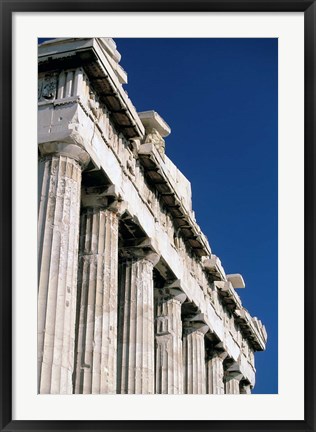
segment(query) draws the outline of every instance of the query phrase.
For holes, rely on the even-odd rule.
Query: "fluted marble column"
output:
[[[40,195],[39,204],[38,233],[39,287],[38,292],[38,392],[44,394],[72,394],[72,377],[74,366],[74,353],[77,277],[81,175],[82,167],[88,162],[89,156],[83,149],[73,144],[49,143],[40,147],[43,158],[39,164]]]
[[[207,387],[207,394],[225,394],[224,379],[224,371],[223,362],[226,356],[226,353],[213,350],[207,355],[206,365]]]
[[[79,258],[78,285],[78,302],[79,308],[77,321],[78,325],[76,363],[75,393],[92,394],[108,393],[112,394],[116,393],[117,313],[118,281],[118,237],[119,215],[116,207],[106,209],[100,208],[85,208],[81,217],[81,228]]]
[[[184,322],[183,335],[183,358],[184,380],[184,394],[206,394],[206,378],[205,355],[205,347],[204,334],[208,331],[208,327],[204,323],[191,321]]]
[[[225,381],[225,393],[228,394],[240,394],[239,384],[240,380],[235,378],[231,378],[231,379]]]
[[[158,256],[155,254],[148,254],[142,257],[137,257],[125,259],[120,262],[119,281],[119,313],[118,336],[118,392],[125,394],[154,394],[154,313],[153,268],[158,261]]]
[[[156,310],[156,394],[183,394],[183,370],[182,347],[182,334],[181,305],[187,296],[178,289],[170,289],[155,290]]]

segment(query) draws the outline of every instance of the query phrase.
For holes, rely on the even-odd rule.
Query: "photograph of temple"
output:
[[[138,112],[123,87],[127,82],[127,74],[120,64],[119,43],[111,38],[64,38],[44,41],[38,45],[38,394],[250,394],[255,385],[255,353],[266,349],[267,335],[266,327],[243,306],[241,289],[245,287],[243,276],[225,269],[206,237],[197,223],[192,202],[191,183],[168,157],[168,136],[173,128],[155,109],[155,99],[146,111]]]

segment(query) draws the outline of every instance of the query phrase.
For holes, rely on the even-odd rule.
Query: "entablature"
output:
[[[162,201],[168,210],[172,217],[177,231],[181,233],[183,237],[198,256],[207,256],[211,254],[210,247],[206,238],[197,224],[193,219],[192,214],[184,205],[176,190],[175,190],[170,182],[167,170],[164,168],[164,164],[158,151],[154,144],[149,143],[140,145],[138,152],[138,156],[145,169],[145,173],[148,177],[159,193]]]
[[[39,47],[38,62],[39,73],[51,72],[55,70],[59,71],[75,69],[82,67],[87,75],[91,84],[97,93],[101,101],[109,110],[116,125],[122,132],[126,138],[141,138],[144,134],[144,128],[133,105],[122,86],[122,79],[113,68],[113,60],[110,59],[105,50],[103,38],[75,38],[71,39],[59,39],[41,44]]]

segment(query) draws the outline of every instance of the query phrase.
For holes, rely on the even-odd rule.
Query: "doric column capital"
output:
[[[185,319],[183,322],[183,326],[184,334],[187,335],[194,332],[197,332],[202,334],[205,335],[209,329],[208,325],[204,322],[200,321],[194,321],[194,318],[190,318],[192,319]]]
[[[87,166],[90,160],[90,156],[88,152],[81,146],[75,143],[64,142],[60,141],[51,141],[53,142],[40,143],[38,147],[39,147],[40,153],[42,157],[49,156],[58,155],[72,158],[73,159],[80,163],[83,169]]]
[[[155,252],[151,250],[148,250],[144,248],[124,248],[124,250],[122,258],[126,260],[145,260],[149,262],[155,267],[159,261],[160,259],[160,255]]]
[[[167,284],[162,288],[158,289],[155,289],[155,298],[160,301],[166,301],[173,300],[177,301],[181,304],[185,301],[187,297],[185,293],[182,291],[181,286],[181,281],[179,280],[175,280],[174,282]]]
[[[224,382],[228,382],[234,379],[235,380],[239,382],[242,380],[243,376],[244,375],[240,374],[228,373],[226,370],[224,373]]]
[[[225,360],[228,355],[228,353],[224,350],[217,349],[214,347],[210,347],[206,349],[207,360],[208,359],[219,358],[222,362]]]
[[[107,209],[120,216],[124,213],[127,207],[126,202],[122,200],[121,196],[117,189],[114,185],[110,185],[106,186],[99,186],[89,187],[83,188],[81,197],[81,201],[82,207],[86,208],[90,208]]]
[[[227,382],[233,379],[234,379],[240,382],[243,377],[243,375],[241,371],[240,370],[240,366],[237,362],[233,362],[225,369],[224,376],[224,381]]]
[[[144,259],[150,262],[153,266],[154,267],[158,263],[160,259],[160,255],[152,251],[148,251],[143,249],[140,252],[139,258]]]
[[[153,266],[156,266],[160,259],[160,255],[158,254],[153,246],[151,238],[146,237],[146,238],[140,240],[136,239],[130,242],[130,245],[126,245],[121,248],[120,247],[120,251],[122,258],[129,259],[137,259],[141,260],[142,259],[151,262]]]

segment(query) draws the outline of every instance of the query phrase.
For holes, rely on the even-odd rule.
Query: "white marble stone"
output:
[[[39,45],[38,116],[39,177],[39,320],[39,392],[44,393],[69,393],[73,391],[89,393],[181,393],[179,358],[182,344],[183,379],[184,393],[200,393],[222,391],[213,379],[221,380],[222,371],[217,360],[201,360],[205,352],[203,331],[197,329],[198,321],[192,319],[192,311],[198,314],[206,332],[211,332],[231,362],[236,363],[243,382],[252,388],[255,383],[255,351],[264,351],[268,335],[262,322],[247,311],[235,289],[244,287],[241,274],[227,274],[196,221],[193,209],[190,183],[165,153],[166,139],[171,129],[156,111],[137,112],[122,85],[127,81],[127,75],[120,65],[120,54],[112,38],[61,38]],[[104,262],[95,247],[80,252],[79,295],[89,292],[89,303],[77,304],[76,293],[78,232],[81,182],[86,192],[81,197],[82,207],[92,207],[93,198],[89,191],[105,185],[114,188],[116,202],[124,202],[124,215],[132,225],[125,221],[106,223],[111,218],[101,216],[113,198],[101,189],[97,197],[99,241],[115,237],[107,234],[111,225],[119,239],[121,262],[120,278],[115,281],[116,263],[112,258],[115,249],[114,244],[104,251]],[[169,299],[154,310],[153,267],[167,285],[173,280],[180,280],[186,308]],[[74,362],[74,309],[81,310],[80,325],[77,329],[77,350],[79,359],[74,377],[80,376],[82,381],[72,381]],[[129,242],[142,243],[142,255],[125,256],[120,248]],[[167,333],[154,333],[154,325],[163,316],[168,324]],[[193,321],[190,332],[186,323],[182,343],[179,337],[181,321]],[[99,286],[110,287],[111,297],[100,299]],[[109,274],[98,276],[104,263],[109,264]],[[119,316],[114,316],[115,302],[119,302]],[[97,233],[86,231],[87,237],[97,238]],[[63,302],[64,298],[71,303],[71,312]],[[115,331],[118,336],[118,344],[115,348]],[[52,155],[53,167],[47,162]],[[153,253],[159,256],[159,262],[153,258]],[[154,360],[156,339],[156,370]],[[105,326],[100,328],[100,316]],[[105,340],[113,340],[111,347]],[[86,170],[81,181],[81,170]],[[119,292],[115,299],[116,285]]]
[[[240,367],[240,363],[236,362],[231,363],[230,361],[230,363],[226,368],[224,373],[225,391],[226,394],[240,394],[240,382],[243,378],[243,375]]]
[[[181,306],[186,297],[180,290],[165,289],[159,290],[155,289],[156,293],[155,297],[156,303],[156,393],[161,394],[183,394],[183,369],[182,336]]]
[[[112,394],[116,393],[117,341],[118,254],[118,214],[110,210],[99,208],[86,208],[81,217],[81,236],[79,255],[78,288],[78,298],[79,308],[76,362],[75,393],[92,394],[108,393]]]
[[[119,297],[118,330],[118,392],[122,394],[154,394],[155,375],[154,364],[154,301],[153,270],[154,264],[150,257],[136,258],[121,259],[119,277]]]
[[[232,285],[234,289],[243,288],[245,288],[245,283],[243,278],[242,275],[238,274],[229,274],[228,276],[227,274],[227,279]]]
[[[232,378],[225,382],[225,394],[240,394],[239,382],[240,380],[238,379]]]
[[[38,382],[40,393],[65,394],[72,394],[72,376],[74,364],[75,319],[76,313],[77,275],[80,201],[81,173],[81,168],[78,162],[70,157],[57,155],[45,158],[39,163],[43,165],[43,172],[39,209],[38,232],[39,283],[38,298]]]
[[[226,353],[215,351],[214,350],[207,356],[206,365],[207,387],[207,394],[225,394],[224,375],[224,369],[223,362],[225,358]]]
[[[205,333],[209,330],[205,323],[188,321],[184,321],[183,344],[183,358],[184,380],[184,394],[206,394],[206,378],[205,355],[205,343],[204,339]]]

